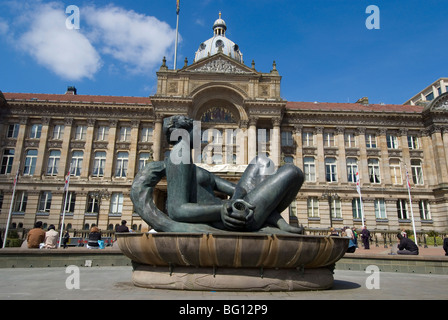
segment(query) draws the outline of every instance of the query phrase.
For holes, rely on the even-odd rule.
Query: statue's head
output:
[[[178,142],[176,141],[171,141],[170,136],[171,138],[171,135],[174,130],[183,129],[191,133],[191,132],[193,128],[193,120],[185,116],[181,115],[176,115],[164,119],[163,124],[163,133],[164,133],[169,144],[175,144]]]

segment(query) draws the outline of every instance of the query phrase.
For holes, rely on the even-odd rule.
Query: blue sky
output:
[[[246,0],[242,1],[222,0],[181,0],[178,60],[177,67],[183,67],[185,56],[191,64],[200,43],[212,37],[212,26],[220,11],[227,24],[227,37],[239,45],[248,67],[254,59],[257,71],[270,72],[274,59],[282,77],[282,97],[289,101],[353,102],[366,95],[372,103],[401,104],[440,77],[447,77],[448,27],[448,5],[445,0]],[[0,0],[0,88],[3,92],[64,93],[68,86],[76,86],[79,94],[131,96],[150,96],[156,91],[156,73],[165,55],[169,66],[173,68],[176,18],[176,0],[107,1],[97,0],[90,1]],[[80,30],[69,30],[64,24],[70,15],[65,12],[69,5],[76,5],[80,11]],[[367,30],[366,21],[371,14],[365,11],[370,4],[379,7],[380,29]]]

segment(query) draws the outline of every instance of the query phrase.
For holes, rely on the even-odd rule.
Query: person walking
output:
[[[370,249],[370,233],[366,226],[364,226],[361,233],[361,238],[364,245],[364,249]]]

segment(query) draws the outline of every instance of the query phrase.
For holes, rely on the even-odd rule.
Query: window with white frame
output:
[[[397,215],[399,220],[405,220],[409,219],[408,216],[408,205],[406,200],[404,199],[401,199],[397,200]]]
[[[82,169],[84,152],[82,151],[73,151],[72,155],[71,168],[71,175],[74,176],[81,176],[81,171]]]
[[[323,136],[324,142],[324,147],[334,147],[335,145],[334,133],[329,131],[325,131]]]
[[[419,203],[420,218],[423,220],[430,220],[432,219],[430,209],[429,201],[427,200],[420,200]]]
[[[3,153],[2,161],[1,165],[0,174],[10,174],[12,170],[12,167],[14,159],[15,150],[13,149],[5,149]]]
[[[385,200],[383,199],[375,199],[374,202],[375,215],[376,219],[385,219],[387,218],[386,211],[386,207]]]
[[[377,146],[376,135],[373,133],[366,133],[365,138],[366,144],[366,148],[377,148]]]
[[[58,171],[61,154],[61,151],[57,150],[51,150],[49,154],[47,170],[47,175],[50,176],[54,176],[58,174]]]
[[[97,128],[96,135],[96,141],[108,141],[109,126],[100,126]]]
[[[331,217],[334,218],[342,218],[341,206],[341,202],[340,199],[331,199]]]
[[[409,135],[407,136],[408,144],[409,149],[413,150],[416,149],[420,149],[420,138],[418,136],[414,135]]]
[[[94,155],[94,159],[92,176],[97,177],[103,177],[105,172],[104,173],[105,168],[106,158],[106,152],[102,151],[96,151]]]
[[[143,169],[150,160],[150,153],[148,152],[143,152],[139,154],[138,166],[138,170],[139,170]]]
[[[152,142],[153,138],[153,128],[149,127],[143,127],[141,128],[140,137],[140,141],[143,142]]]
[[[68,192],[67,197],[67,201],[63,203],[65,203],[65,212],[68,213],[74,213],[75,209],[76,199],[76,193],[74,192]]]
[[[402,175],[400,161],[399,159],[390,159],[389,163],[390,173],[391,180],[392,184],[400,185],[403,183],[402,179]]]
[[[27,203],[27,192],[25,191],[18,191],[15,197],[14,202],[14,212],[18,212],[23,213],[26,211]]]
[[[54,140],[62,140],[63,138],[64,130],[65,126],[63,125],[56,125],[53,127],[52,138]]]
[[[9,124],[6,136],[8,138],[17,138],[18,136],[20,126],[17,122],[16,124]]]
[[[315,145],[314,140],[314,136],[313,132],[305,131],[302,134],[302,143],[303,147],[311,147]]]
[[[325,158],[326,177],[326,181],[329,182],[336,182],[337,180],[337,172],[336,159],[334,158]]]
[[[368,159],[368,164],[369,178],[371,183],[380,183],[380,170],[379,161],[380,160],[372,158],[374,159]]]
[[[413,183],[416,185],[422,185],[424,184],[423,173],[422,164],[421,160],[417,159],[411,159],[411,167]]]
[[[33,149],[29,149],[31,150],[27,150],[25,158],[25,163],[23,171],[23,175],[27,175],[31,176],[34,175],[37,161],[38,151],[39,150]]]
[[[96,196],[92,194],[89,194],[88,203],[86,211],[86,214],[98,214],[99,212],[99,201],[100,201],[99,197]]]
[[[309,197],[307,200],[307,214],[309,218],[318,218],[319,216],[319,199],[316,197]]]
[[[290,131],[285,131],[281,132],[281,145],[284,146],[293,146],[293,139],[292,132]]]
[[[361,219],[362,217],[362,207],[361,203],[360,198],[353,198],[352,201],[352,210],[353,218],[356,219]]]
[[[50,211],[52,199],[52,193],[48,191],[42,191],[40,195],[38,210],[40,212],[44,212],[49,213]]]
[[[357,146],[355,136],[355,134],[351,132],[348,132],[344,134],[344,140],[346,149],[347,148],[356,148]]]
[[[119,141],[123,142],[127,142],[130,141],[131,131],[131,127],[123,126],[121,127],[120,128]]]
[[[127,173],[128,165],[128,152],[118,152],[117,156],[116,163],[115,177],[126,177]]]
[[[357,159],[355,158],[347,158],[346,162],[347,170],[347,176],[348,182],[351,182],[356,183],[356,174],[358,171],[358,166]]]
[[[110,207],[110,213],[116,215],[121,215],[123,210],[123,193],[112,193]]]
[[[316,174],[315,161],[314,157],[304,157],[304,178],[305,182],[315,182],[316,180]]]
[[[387,134],[386,137],[387,141],[387,145],[388,149],[398,149],[398,137],[394,134]]]
[[[76,125],[75,136],[75,140],[81,141],[85,141],[86,140],[87,126],[83,125],[78,125],[77,127]]]
[[[34,139],[39,139],[41,136],[42,125],[40,124],[34,124],[31,126],[29,138]]]

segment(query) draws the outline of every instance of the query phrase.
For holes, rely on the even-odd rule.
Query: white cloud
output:
[[[65,23],[68,16],[65,13],[65,8],[55,3],[49,3],[34,7],[33,12],[26,12],[31,17],[28,30],[19,37],[18,43],[21,48],[30,55],[35,58],[37,62],[55,73],[64,79],[73,80],[79,80],[85,77],[90,78],[100,69],[102,63],[99,54],[86,37],[77,30],[68,30]]]
[[[83,16],[91,31],[91,39],[94,41],[101,53],[108,55],[123,63],[127,71],[138,73],[144,73],[149,71],[161,63],[163,56],[172,55],[175,38],[175,31],[166,23],[159,20],[154,17],[142,15],[132,11],[127,11],[119,7],[113,6],[109,6],[104,8],[88,7],[82,9]]]
[[[9,1],[9,5],[18,14],[14,18],[15,22],[9,25],[5,22],[0,21],[0,34],[10,33],[16,46],[31,56],[40,64],[64,79],[71,80],[80,80],[84,78],[93,78],[103,65],[109,69],[120,70],[135,73],[147,73],[159,66],[164,56],[171,57],[174,51],[175,31],[168,24],[153,17],[147,16],[112,5],[104,7],[97,7],[90,5],[80,7],[80,30],[67,30],[66,21],[70,14],[65,14],[66,6],[61,2],[45,2],[38,0],[34,2]]]

